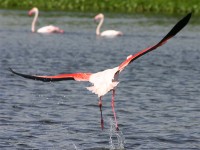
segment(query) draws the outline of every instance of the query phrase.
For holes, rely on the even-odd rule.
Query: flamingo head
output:
[[[38,8],[35,7],[31,9],[28,13],[29,16],[33,15],[34,13],[38,12]]]
[[[96,15],[94,18],[95,21],[98,21],[104,18],[104,16],[101,12],[100,14]]]

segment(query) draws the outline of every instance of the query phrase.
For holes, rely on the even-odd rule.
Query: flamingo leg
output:
[[[112,100],[111,104],[114,117],[116,129],[118,132],[118,129],[119,131],[118,124],[115,111],[114,99],[115,93],[115,89],[113,89]]]
[[[101,114],[101,127],[103,131],[104,125],[104,124],[102,112],[102,97],[100,97],[99,102],[99,104],[98,102]]]

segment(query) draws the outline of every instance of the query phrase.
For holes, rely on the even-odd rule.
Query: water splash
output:
[[[79,150],[81,149],[77,149],[79,148],[73,143],[73,145],[75,149],[75,150]]]
[[[114,150],[118,149],[121,150],[125,149],[124,147],[125,143],[125,139],[123,134],[122,131],[119,130],[118,132],[115,127],[115,123],[114,120],[110,119],[110,129],[109,134],[110,136],[109,145],[110,143],[109,147],[110,145],[110,150]]]
[[[72,142],[70,143],[66,145],[64,145],[66,146],[61,148],[66,149],[69,150],[67,149],[74,150],[82,150],[79,148],[78,147],[75,143]]]

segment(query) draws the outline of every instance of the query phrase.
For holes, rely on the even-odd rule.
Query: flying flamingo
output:
[[[100,33],[100,29],[104,21],[104,16],[101,12],[100,14],[96,15],[94,19],[97,21],[99,21],[100,19],[100,21],[96,29],[96,35],[104,37],[110,37],[121,36],[123,33],[121,31],[111,30],[107,30]]]
[[[46,26],[38,29],[37,32],[40,33],[64,33],[64,30],[63,30],[58,27],[51,25],[47,26]],[[33,8],[28,12],[29,16],[30,16],[35,13],[34,20],[33,18],[32,25],[32,29],[31,27],[32,32],[35,32],[35,25],[38,18],[39,12],[38,8],[35,7]]]
[[[176,35],[189,21],[191,17],[191,13],[190,13],[186,16],[175,25],[171,30],[161,41],[154,45],[142,50],[135,54],[131,55],[128,56],[126,60],[116,67],[95,73],[86,73],[78,72],[80,73],[60,74],[52,76],[45,76],[31,75],[23,74],[16,72],[11,69],[9,70],[13,73],[22,77],[35,80],[39,80],[45,82],[49,82],[66,80],[87,81],[88,81],[94,85],[90,87],[86,88],[93,93],[97,94],[99,98],[99,105],[101,116],[101,127],[103,130],[104,126],[102,112],[102,96],[104,96],[107,92],[112,91],[112,99],[111,104],[115,122],[116,126],[116,130],[119,130],[117,121],[116,116],[114,104],[115,89],[119,82],[118,83],[118,78],[119,74],[125,67],[138,58],[151,51],[166,43],[169,39]]]

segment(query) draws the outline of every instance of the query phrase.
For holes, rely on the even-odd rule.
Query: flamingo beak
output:
[[[99,19],[95,17],[94,20],[95,24],[96,23],[100,20]]]
[[[34,13],[31,11],[29,11],[28,14],[30,16]]]

